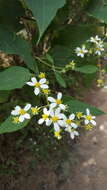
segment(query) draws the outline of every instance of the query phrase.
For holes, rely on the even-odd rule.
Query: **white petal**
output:
[[[57,99],[61,99],[62,97],[62,93],[60,91],[57,95]]]
[[[95,127],[96,125],[96,121],[92,120],[90,121]]]
[[[76,52],[80,51],[82,49],[78,47],[76,48]]]
[[[13,116],[19,115],[19,111],[13,110],[12,112],[11,110],[11,115],[15,115]]]
[[[61,110],[59,109],[61,108],[57,108],[55,111],[55,114],[56,116],[59,115]]]
[[[46,125],[49,126],[51,125],[52,121],[48,119],[46,119]]]
[[[66,119],[68,118],[63,114],[58,114],[58,118],[61,119],[67,120]]]
[[[34,86],[34,83],[30,82],[25,83],[30,86]]]
[[[66,106],[64,104],[60,104],[59,107],[63,110],[65,110]]]
[[[20,111],[21,109],[21,107],[20,106],[16,106],[15,109],[16,111]]]
[[[55,101],[56,100],[52,97],[48,97],[48,101],[54,103]]]
[[[57,124],[59,123],[54,123],[54,127],[55,131],[59,131],[60,129],[59,125]]]
[[[37,81],[38,80],[34,77],[32,77],[31,80],[34,85]]]
[[[87,107],[86,111],[87,115],[90,115],[90,111]]]
[[[97,117],[93,116],[92,115],[92,119],[95,119]]]
[[[40,88],[41,87],[43,89],[48,89],[50,87],[46,84],[41,84]]]
[[[57,105],[56,103],[51,103],[50,106],[51,109],[55,108]]]
[[[26,119],[30,119],[30,114],[26,113],[25,112],[24,116]]]
[[[80,55],[83,59],[84,56],[85,55],[81,53]]]
[[[40,79],[39,83],[42,84],[46,83],[46,79],[45,78],[41,78],[43,79]]]
[[[26,106],[24,108],[25,111],[27,111],[31,108],[31,104],[26,104]]]
[[[55,114],[53,109],[50,109],[50,115],[52,118]]]
[[[60,120],[59,119],[58,124],[63,127],[65,124],[66,123],[62,120]]]
[[[38,120],[38,124],[43,124],[44,120],[43,118],[42,118]]]
[[[107,85],[105,85],[104,88],[107,89]]]
[[[74,131],[75,136],[79,136],[79,133],[76,131]]]
[[[71,139],[74,139],[75,135],[74,137],[74,132],[71,132],[70,135]]]
[[[20,115],[22,116],[19,116],[19,121],[22,122],[25,120],[24,115]]]
[[[35,88],[34,91],[35,95],[38,95],[40,93],[40,89],[39,88]]]
[[[78,127],[75,123],[71,123],[71,126],[76,129]]]
[[[70,120],[73,120],[75,118],[75,114],[71,114],[69,117]]]
[[[85,120],[85,125],[89,124],[89,120]]]
[[[43,110],[44,114],[49,115],[49,110],[48,112],[47,108],[44,108]]]

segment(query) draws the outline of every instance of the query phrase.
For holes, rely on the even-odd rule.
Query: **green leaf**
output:
[[[71,114],[73,112],[74,113],[79,112],[83,112],[85,114],[86,113],[86,109],[89,108],[89,110],[90,110],[92,114],[98,116],[96,115],[100,115],[104,114],[104,112],[95,107],[88,104],[80,101],[78,100],[72,99],[72,98],[71,96],[71,100],[65,101],[63,102],[69,106],[68,110]]]
[[[18,88],[22,88],[29,79],[30,79],[31,75],[31,74],[28,69],[24,68],[25,67],[14,66],[12,67],[11,67],[2,72],[0,72],[0,90],[10,90]]]
[[[54,47],[49,51],[49,52],[52,57],[54,61],[54,64],[57,65],[62,66],[62,67],[69,63],[72,59],[72,57],[71,48],[69,48],[65,46],[62,46],[58,45]]]
[[[67,87],[65,81],[62,77],[60,73],[56,72],[55,71],[55,76],[57,81],[61,87],[66,88]]]
[[[89,8],[88,6],[87,12],[89,15],[94,17],[105,22],[106,24],[107,22],[107,1],[104,2],[103,0],[93,0],[95,1],[90,1]]]
[[[32,55],[32,49],[28,42],[20,37],[15,35],[15,33],[13,33],[4,29],[1,26],[0,31],[0,51],[2,51],[8,54],[14,54],[18,55],[24,60],[28,67],[34,71],[37,71],[37,66],[35,61]]]
[[[10,94],[10,91],[0,91],[0,103],[3,103],[7,101]]]
[[[95,73],[98,69],[96,66],[92,65],[86,65],[84,66],[75,68],[75,71],[82,72],[80,73],[90,74]]]
[[[57,12],[58,9],[64,6],[65,2],[65,0],[26,0],[26,3],[29,9],[31,9],[32,12],[34,17],[36,18],[38,24],[40,35],[40,39],[41,37],[51,22],[55,16]]]
[[[23,128],[27,125],[30,120],[25,120],[24,122],[17,124],[13,123],[12,120],[12,116],[8,117],[0,126],[0,134],[13,132],[16,131],[17,131]]]

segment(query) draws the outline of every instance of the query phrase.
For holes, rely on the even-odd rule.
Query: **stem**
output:
[[[41,59],[39,57],[35,56],[36,59],[45,65],[51,68],[52,68],[52,70],[57,69],[62,70],[63,68],[62,67],[58,67],[54,66],[54,69],[53,66],[49,64]]]

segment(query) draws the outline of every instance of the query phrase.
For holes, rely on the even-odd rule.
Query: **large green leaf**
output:
[[[75,70],[76,71],[87,74],[91,74],[96,72],[98,69],[96,66],[92,65],[87,65],[80,67],[76,67]]]
[[[5,29],[1,28],[0,29],[0,51],[2,51],[9,54],[14,54],[18,55],[24,60],[28,67],[34,71],[37,71],[37,66],[35,61],[32,55],[32,49],[29,43],[25,40],[20,37],[15,35],[15,33],[10,32]]]
[[[23,128],[28,124],[29,120],[27,120],[21,123],[17,124],[12,122],[12,116],[8,117],[0,126],[0,134],[13,132],[16,131],[17,131]]]
[[[93,0],[95,1],[91,0],[90,3],[90,4],[87,10],[88,14],[96,18],[105,22],[106,24],[107,22],[107,1],[101,0]]]
[[[104,114],[104,112],[95,107],[88,104],[80,101],[78,100],[72,99],[72,97],[70,101],[70,98],[68,99],[69,98],[65,99],[64,103],[68,105],[69,107],[68,111],[72,113],[73,112],[74,113],[79,112],[83,112],[85,114],[86,113],[86,109],[89,108],[89,110],[90,110],[92,114],[97,116],[98,115]]]
[[[29,9],[31,9],[33,14],[37,21],[39,29],[40,34],[40,38],[42,35],[45,31],[55,16],[58,9],[64,6],[65,2],[65,0],[26,0],[26,2],[28,6]]]
[[[25,67],[14,66],[12,67],[11,67],[2,72],[0,72],[0,90],[10,90],[23,87],[28,80],[30,79],[31,75],[31,74],[28,69],[24,68]]]

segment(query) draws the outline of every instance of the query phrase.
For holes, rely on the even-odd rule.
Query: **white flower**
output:
[[[63,127],[64,125],[64,120],[63,120],[65,117],[65,115],[59,112],[61,111],[60,108],[58,108],[55,110],[51,109],[50,111],[50,115],[51,119],[50,117],[51,123],[53,123],[54,127],[54,130],[58,132],[59,130],[60,132],[60,126]]]
[[[99,44],[96,44],[95,50],[95,54],[99,55],[100,56],[102,52],[103,50],[104,52],[104,47],[102,43],[97,43]]]
[[[45,122],[48,127],[51,123],[51,122],[49,118],[50,111],[48,110],[46,109],[48,108],[44,108],[43,111],[42,117],[43,118],[39,119],[38,124],[43,124]]]
[[[31,80],[31,82],[27,82],[28,85],[30,86],[34,86],[34,91],[35,95],[38,95],[40,93],[41,89],[48,89],[49,87],[46,83],[46,79],[44,78],[40,79],[38,83],[37,79],[34,77],[32,77]]]
[[[97,117],[91,115],[90,112],[90,111],[87,107],[86,111],[86,115],[82,116],[85,118],[85,122],[84,120],[85,124],[86,125],[90,123],[94,125],[95,126],[96,126],[96,122],[93,120]]]
[[[48,97],[48,101],[51,102],[50,107],[51,109],[57,107],[58,107],[62,110],[65,110],[66,106],[64,104],[63,105],[61,100],[62,96],[62,94],[60,91],[57,95],[57,99],[56,99],[52,97]]]
[[[69,132],[71,139],[74,139],[76,137],[74,136],[79,136],[79,135],[78,131],[77,131],[71,127],[69,126],[65,128],[65,131]]]
[[[26,112],[31,108],[31,104],[26,104],[26,105],[23,109],[19,106],[14,107],[16,108],[11,112],[11,115],[18,116],[19,116],[19,122],[22,122],[26,119],[30,119],[30,114]]]
[[[87,41],[94,43],[98,44],[97,43],[102,40],[100,39],[102,38],[97,37],[99,36],[97,35],[94,37],[89,37],[91,38]]]
[[[83,48],[77,47],[75,51],[76,51],[77,56],[79,56],[83,58],[86,53],[88,53],[88,51],[85,46],[84,44],[82,47]]]
[[[65,115],[64,121],[65,123],[65,127],[69,127],[70,126],[75,129],[78,127],[74,122],[75,116],[75,114],[71,114],[68,119]]]

